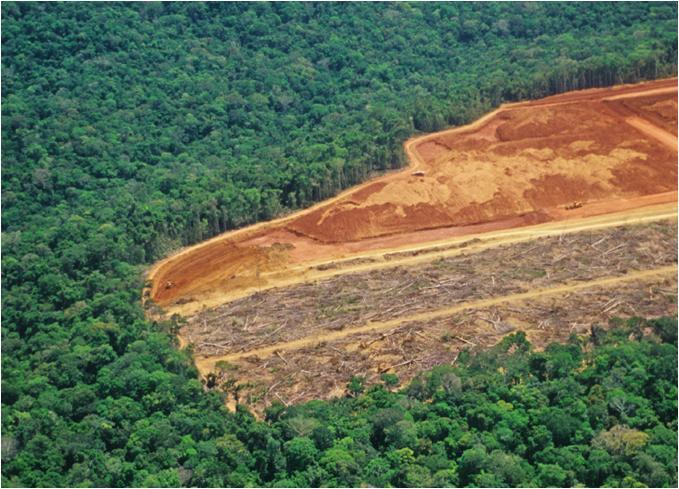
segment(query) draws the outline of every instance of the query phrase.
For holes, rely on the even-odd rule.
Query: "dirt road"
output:
[[[652,124],[646,120],[636,116],[626,118],[625,122],[645,134],[659,141],[673,151],[677,153],[677,137],[670,133]]]

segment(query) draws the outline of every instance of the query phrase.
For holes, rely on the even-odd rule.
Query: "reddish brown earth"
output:
[[[236,291],[258,283],[260,275],[314,261],[326,261],[374,249],[385,249],[463,234],[600,214],[654,203],[676,201],[677,179],[677,79],[635,85],[574,92],[529,102],[504,106],[471,125],[412,139],[405,146],[412,163],[406,170],[379,178],[345,192],[334,198],[288,217],[219,236],[160,262],[151,272],[151,298],[162,307],[199,299],[200,294]],[[583,203],[582,209],[564,210],[575,201]],[[424,176],[412,176],[414,169],[424,172]]]

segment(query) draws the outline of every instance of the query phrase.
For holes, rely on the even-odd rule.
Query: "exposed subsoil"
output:
[[[631,112],[635,113],[652,124],[672,134],[677,137],[677,99],[664,96],[653,96],[625,99],[622,103],[629,108]]]
[[[158,264],[150,273],[150,297],[163,308],[187,300],[200,301],[201,294],[229,293],[257,285],[262,274],[284,271],[305,262],[349,256],[382,246],[387,253],[389,248],[472,232],[485,227],[487,231],[619,211],[621,201],[631,207],[646,205],[648,199],[661,202],[676,202],[677,153],[676,148],[677,79],[627,86],[573,92],[535,101],[505,106],[468,126],[416,138],[406,143],[406,150],[411,159],[411,168],[381,177],[292,216],[226,234],[182,252]],[[564,210],[575,200],[584,204],[580,209]],[[426,172],[421,178],[412,175],[413,168]]]
[[[537,222],[547,218],[541,210],[567,205],[575,201],[586,203],[623,197],[662,193],[675,189],[676,167],[676,147],[664,136],[642,130],[640,120],[654,127],[639,114],[628,121],[629,116],[610,109],[612,104],[623,104],[625,98],[608,104],[600,100],[556,105],[514,107],[500,112],[483,127],[470,133],[445,134],[422,142],[415,147],[422,157],[425,176],[402,175],[384,185],[373,184],[339,201],[302,216],[285,225],[287,229],[324,243],[355,241],[382,235],[397,234],[414,230],[467,225],[506,219],[516,216],[530,216]],[[659,96],[663,101],[676,102],[676,93]]]

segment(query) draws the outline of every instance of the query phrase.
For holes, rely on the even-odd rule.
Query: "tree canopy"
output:
[[[459,360],[457,368],[438,367],[398,394],[384,387],[366,391],[357,377],[348,398],[271,410],[268,421],[257,421],[244,409],[229,415],[219,394],[205,391],[187,352],[177,350],[170,323],[146,320],[139,302],[144,267],[178,247],[316,202],[371,175],[404,165],[402,142],[412,134],[468,122],[501,102],[542,96],[567,90],[676,75],[677,3],[208,3],[37,3],[2,2],[2,483],[7,486],[59,486],[444,485],[676,485],[676,321],[654,321],[652,337],[603,336],[590,350],[577,341],[536,354],[517,335],[492,352]],[[508,342],[523,345],[510,353]]]

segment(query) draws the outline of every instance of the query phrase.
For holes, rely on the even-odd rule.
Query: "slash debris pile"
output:
[[[265,291],[216,308],[203,311],[190,318],[179,334],[189,343],[193,343],[195,354],[208,357],[252,350],[276,343],[290,341],[309,336],[321,336],[325,332],[340,330],[372,321],[385,321],[422,312],[450,307],[456,304],[529,291],[571,282],[583,282],[610,276],[621,276],[631,271],[651,269],[673,264],[677,261],[677,230],[675,222],[667,222],[566,235],[498,247],[471,254],[440,259],[421,265],[347,274],[320,281]]]

